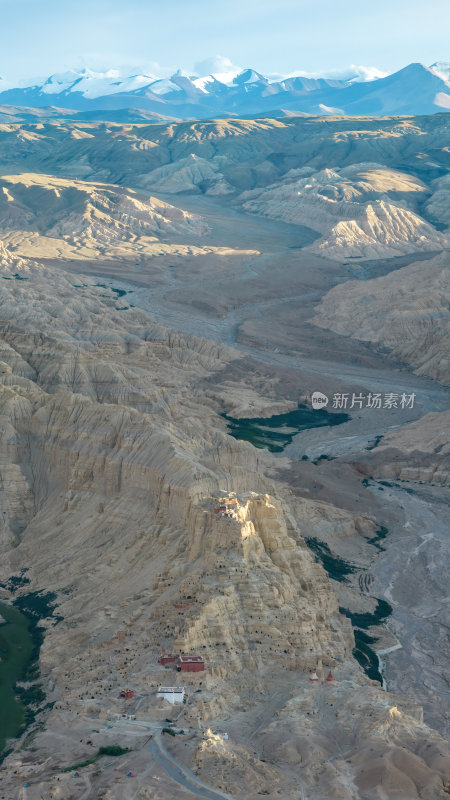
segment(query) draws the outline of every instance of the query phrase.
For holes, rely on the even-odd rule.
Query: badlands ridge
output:
[[[17,798],[28,780],[27,798],[189,798],[194,786],[179,776],[194,775],[218,795],[255,800],[263,795],[296,800],[444,800],[450,794],[449,705],[445,685],[445,564],[440,537],[448,481],[446,431],[448,424],[448,150],[445,115],[419,118],[224,121],[160,126],[55,123],[0,126],[0,370],[1,600],[36,592],[54,593],[55,615],[41,622],[46,631],[38,662],[45,701],[3,759],[1,798]],[[396,406],[346,408],[350,418],[341,425],[299,431],[281,454],[231,437],[225,417],[260,418],[294,410],[318,389],[328,394],[396,393]],[[163,751],[149,741],[176,712],[155,694],[160,684],[182,683],[180,674],[157,663],[168,652],[201,654],[207,670],[181,675],[188,697],[181,720],[185,733],[163,739]],[[112,764],[104,759],[80,769],[80,780],[62,769],[88,760],[99,747],[114,744],[131,750]],[[123,685],[134,689],[133,720],[119,721],[125,704],[117,698]],[[412,589],[400,585],[402,548],[410,551]],[[411,603],[423,629],[409,649]],[[371,643],[376,670],[368,676],[363,643]],[[167,772],[166,749],[185,772]],[[213,511],[230,500],[235,511],[229,518]],[[416,396],[416,404],[401,408],[401,392]],[[434,518],[425,540],[419,521]],[[433,686],[419,677],[429,665]]]

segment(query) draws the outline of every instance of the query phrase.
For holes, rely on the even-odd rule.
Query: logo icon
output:
[[[320,392],[314,392],[311,399],[312,405],[313,410],[318,410],[324,408],[328,405],[329,399],[327,396]]]

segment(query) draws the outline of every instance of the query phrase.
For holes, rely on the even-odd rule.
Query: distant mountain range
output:
[[[222,117],[241,117],[296,115],[338,115],[371,116],[430,114],[450,110],[450,64],[437,62],[430,67],[415,62],[389,76],[368,80],[360,73],[349,79],[314,78],[297,75],[270,79],[252,69],[197,77],[178,71],[168,79],[145,75],[120,76],[114,69],[104,74],[86,70],[55,74],[37,85],[3,88],[6,83],[0,79],[0,105],[8,107],[0,109],[0,120],[5,121],[24,121],[17,108],[38,109],[53,108],[51,112],[37,114],[41,119],[58,115],[54,108],[65,109],[64,116],[96,120],[159,122],[171,119],[204,119]],[[34,118],[32,111],[28,116]]]

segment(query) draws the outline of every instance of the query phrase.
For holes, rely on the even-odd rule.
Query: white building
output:
[[[160,686],[157,693],[157,697],[162,697],[168,701],[173,704],[178,703],[182,703],[184,699],[185,695],[185,687],[172,687]]]

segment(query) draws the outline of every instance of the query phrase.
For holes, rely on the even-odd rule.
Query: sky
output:
[[[374,66],[387,74],[415,60],[429,65],[437,60],[450,62],[450,0],[300,0],[142,0],[0,0],[0,76],[14,80],[47,75],[73,68],[89,67],[95,70],[113,68],[138,70],[157,75],[169,74],[180,67],[191,73],[204,74],[229,62],[242,68],[252,67],[265,74],[287,74],[291,72],[319,73],[344,72],[350,64]]]

